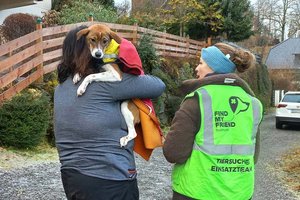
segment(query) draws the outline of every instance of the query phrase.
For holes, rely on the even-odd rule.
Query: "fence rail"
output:
[[[63,41],[68,31],[81,25],[85,25],[89,26],[98,22],[91,21],[80,23],[60,26],[45,28],[41,28],[41,24],[37,24],[37,30],[31,33],[14,40],[6,43],[0,46],[0,104],[5,100],[10,98],[27,87],[35,81],[42,79],[43,75],[56,70],[56,68],[60,61],[62,52],[61,51]],[[204,41],[197,41],[191,39],[149,29],[140,27],[136,25],[135,26],[107,23],[103,23],[107,25],[120,36],[131,41],[135,45],[137,45],[142,36],[148,34],[153,37],[153,44],[157,51],[158,55],[166,57],[177,57],[194,58],[198,55],[202,48],[209,45]]]

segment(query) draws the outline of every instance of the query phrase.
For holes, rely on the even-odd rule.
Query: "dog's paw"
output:
[[[84,94],[86,90],[86,86],[85,88],[84,84],[82,84],[78,87],[77,91],[77,95],[80,96]]]
[[[78,83],[81,79],[80,75],[77,73],[76,73],[73,78],[73,82],[74,84]]]
[[[128,142],[134,139],[137,135],[135,131],[131,132],[129,130],[129,134],[125,136],[120,139],[120,143],[121,147],[122,147],[126,146]]]
[[[80,96],[84,94],[85,90],[80,88],[78,88],[77,92],[77,96]]]
[[[120,143],[121,147],[125,147],[129,141],[131,139],[127,136],[125,136],[120,139]]]

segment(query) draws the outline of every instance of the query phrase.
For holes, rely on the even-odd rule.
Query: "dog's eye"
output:
[[[109,39],[103,39],[103,43],[106,44],[107,44],[108,40]]]
[[[97,41],[93,38],[91,38],[90,41],[94,43],[95,42]]]

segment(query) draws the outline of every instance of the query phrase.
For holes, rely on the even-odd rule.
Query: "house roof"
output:
[[[267,57],[266,61],[266,65],[267,65],[269,69],[300,69],[300,38],[298,37],[296,38],[290,38],[278,44],[271,48]]]

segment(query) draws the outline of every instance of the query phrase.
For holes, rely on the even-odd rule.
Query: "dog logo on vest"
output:
[[[244,112],[248,110],[250,103],[246,102],[245,102],[241,99],[239,97],[233,96],[229,98],[229,104],[233,113],[235,114],[239,114],[240,112]]]

